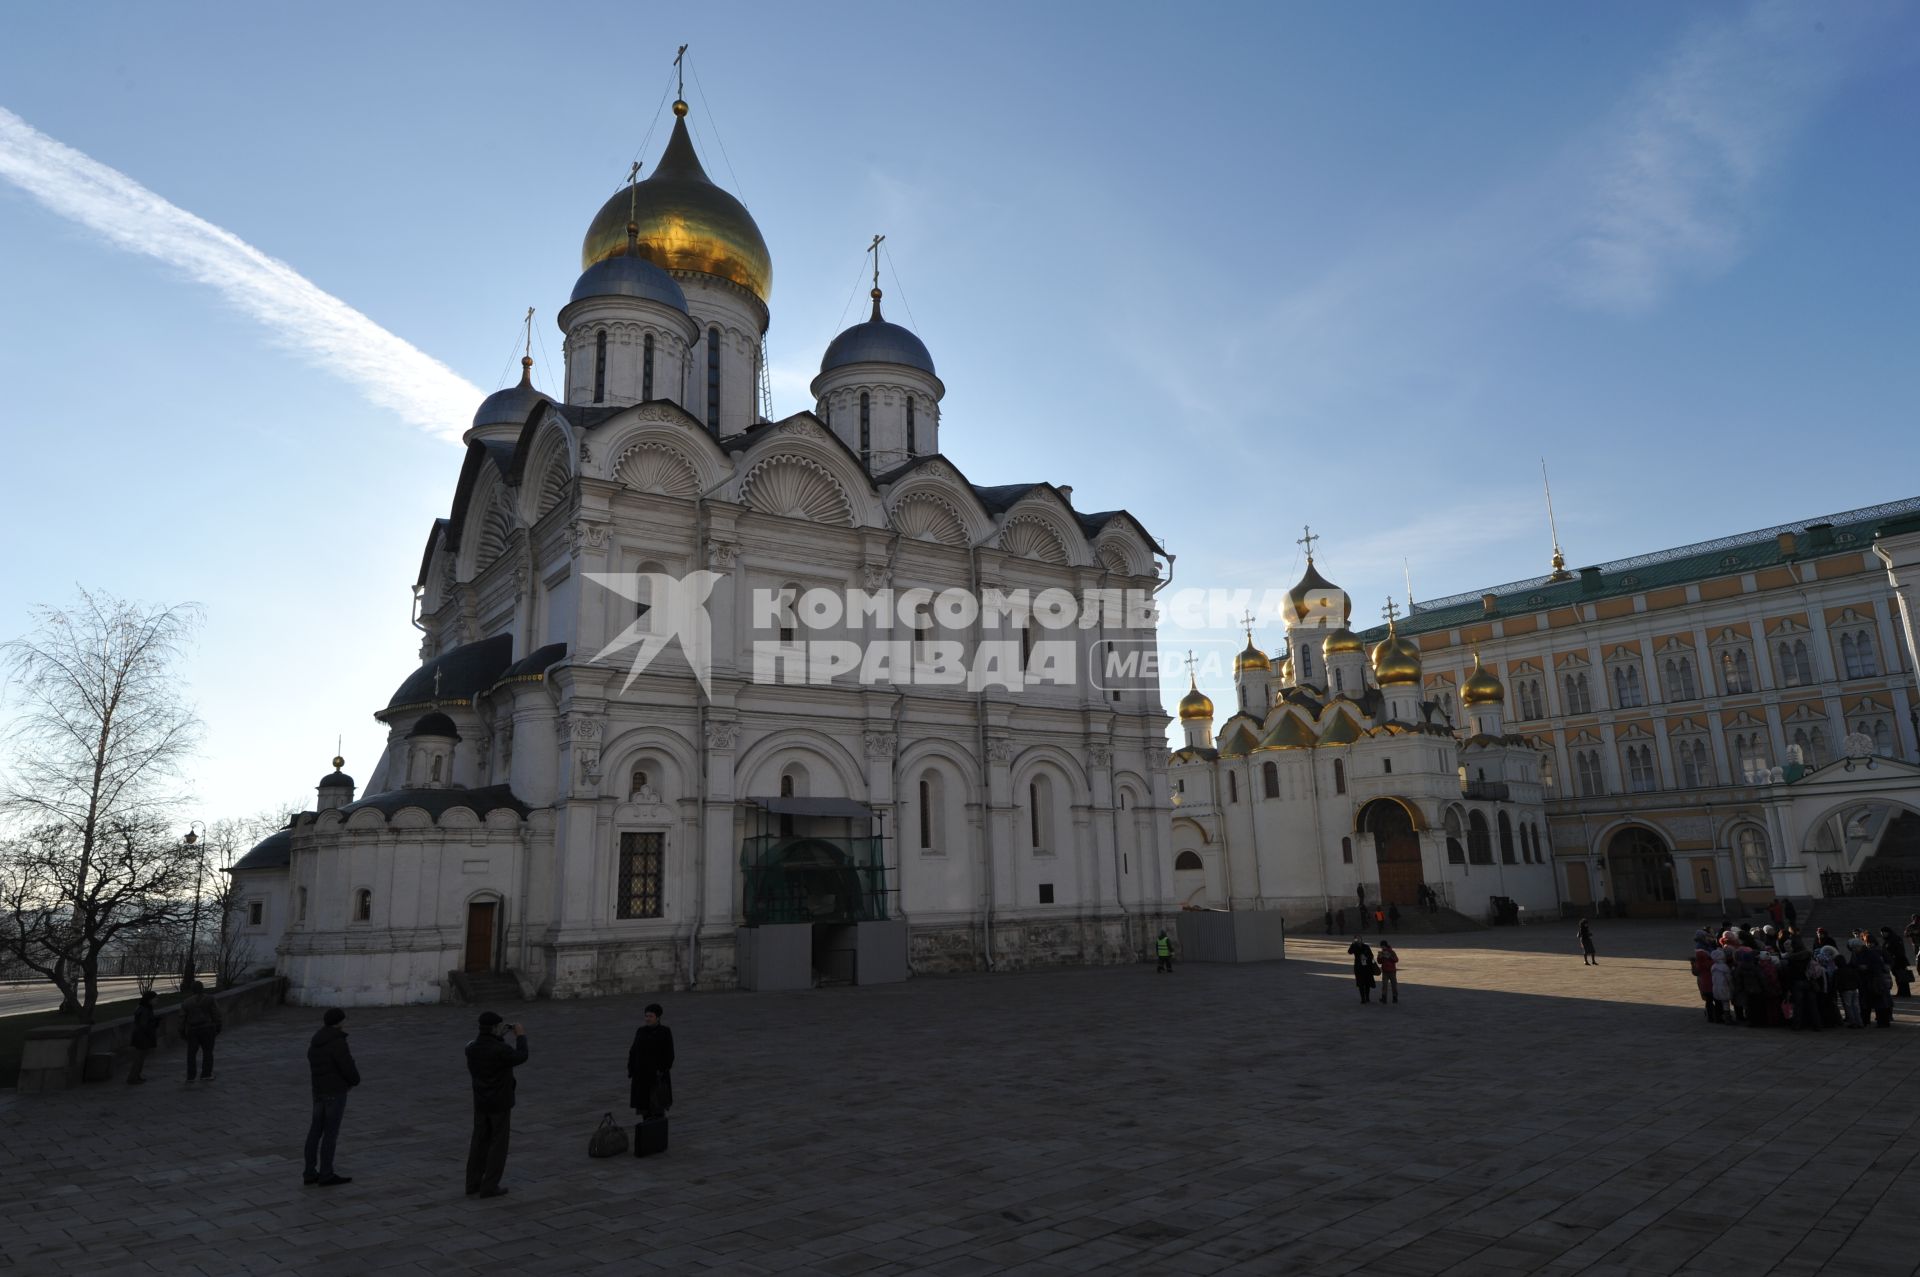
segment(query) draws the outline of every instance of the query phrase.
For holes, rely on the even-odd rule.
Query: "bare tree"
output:
[[[37,608],[34,633],[0,647],[10,681],[11,721],[0,786],[0,910],[10,923],[0,933],[16,960],[58,985],[67,1011],[95,1005],[101,954],[125,932],[169,926],[187,907],[198,857],[169,830],[168,811],[179,803],[180,766],[195,739],[198,723],[182,699],[177,664],[199,613],[193,606],[149,607],[83,591],[71,609]]]
[[[226,869],[258,841],[287,825],[296,809],[290,809],[280,813],[262,813],[253,817],[218,820],[209,829],[204,848],[211,860],[218,860],[209,895],[203,908],[220,921],[213,956],[217,987],[230,987],[260,964],[261,959],[246,931],[246,903],[236,881]]]

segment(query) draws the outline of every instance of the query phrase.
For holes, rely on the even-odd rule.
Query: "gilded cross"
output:
[[[1397,618],[1398,610],[1394,600],[1389,596],[1382,613],[1391,628]]]
[[[673,63],[676,69],[676,76],[677,84],[676,97],[684,101],[684,73],[683,60],[689,46],[683,43],[678,49]]]
[[[1303,525],[1303,538],[1297,539],[1296,544],[1305,545],[1307,558],[1310,564],[1313,558],[1313,542],[1323,538],[1311,533],[1310,525]]]
[[[1190,683],[1197,683],[1197,676],[1196,672],[1198,663],[1193,651],[1189,649],[1184,663],[1190,676]]]
[[[880,234],[875,234],[867,250],[872,256],[873,287],[877,290],[879,287],[878,254],[880,246],[886,237]]]

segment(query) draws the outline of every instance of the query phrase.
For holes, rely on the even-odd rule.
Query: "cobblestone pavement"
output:
[[[1361,1007],[1345,971],[1344,939],[1300,938],[1285,964],[1050,972],[921,980],[886,988],[663,996],[679,1047],[672,1151],[664,1158],[588,1160],[585,1141],[603,1110],[625,1114],[624,1051],[646,996],[514,1008],[531,1032],[504,1200],[466,1199],[461,1188],[469,1105],[461,1055],[474,1013],[454,1007],[353,1010],[347,1025],[365,1080],[348,1107],[338,1162],[355,1183],[327,1190],[301,1186],[299,1153],[307,1115],[304,1045],[319,1011],[289,1007],[223,1036],[216,1082],[185,1085],[177,1049],[151,1063],[152,1084],[0,1099],[0,1267],[52,1273],[737,1273],[1364,1273],[1376,1277],[1520,1273],[1906,1274],[1920,1261],[1920,1039],[1904,1005],[1895,1028],[1806,1034],[1709,1026],[1684,965],[1690,926],[1599,923],[1601,966],[1581,965],[1569,926],[1405,939],[1402,1003]]]

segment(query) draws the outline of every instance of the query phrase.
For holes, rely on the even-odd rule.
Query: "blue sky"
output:
[[[1551,461],[1562,541],[1575,565],[1915,494],[1916,333],[1920,10],[1894,5],[1512,5],[514,6],[40,6],[14,11],[0,56],[0,108],[272,257],[484,390],[509,376],[525,306],[539,307],[537,358],[560,353],[552,316],[577,274],[580,236],[651,130],[643,160],[656,158],[673,46],[691,42],[693,120],[710,173],[746,200],[772,248],[776,413],[800,410],[821,349],[848,320],[866,238],[889,235],[888,313],[926,339],[948,386],[942,444],[975,481],[1071,483],[1082,508],[1128,507],[1177,554],[1180,584],[1284,588],[1299,575],[1299,526],[1314,524],[1322,566],[1369,621],[1409,560],[1417,595],[1450,594],[1543,571],[1548,550],[1537,458]],[[195,777],[201,819],[308,799],[338,736],[363,778],[382,735],[371,717],[416,659],[408,593],[429,521],[447,510],[458,447],[217,290],[0,180],[0,348],[11,390],[0,412],[12,477],[0,516],[8,567],[0,635],[22,632],[30,603],[66,601],[75,584],[208,608],[190,676],[208,734]],[[146,214],[131,204],[115,233],[139,240]]]

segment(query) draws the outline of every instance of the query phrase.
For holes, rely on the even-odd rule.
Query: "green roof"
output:
[[[1821,517],[1582,568],[1560,582],[1544,576],[1415,604],[1409,616],[1400,619],[1396,627],[1401,635],[1419,634],[1699,581],[1838,554],[1866,551],[1878,529],[1906,524],[1920,514],[1920,497]],[[1782,533],[1794,534],[1794,551],[1783,551],[1779,542]],[[1386,635],[1385,625],[1366,631],[1363,637],[1373,640]],[[1495,611],[1487,613],[1482,602],[1486,593],[1495,596]]]

